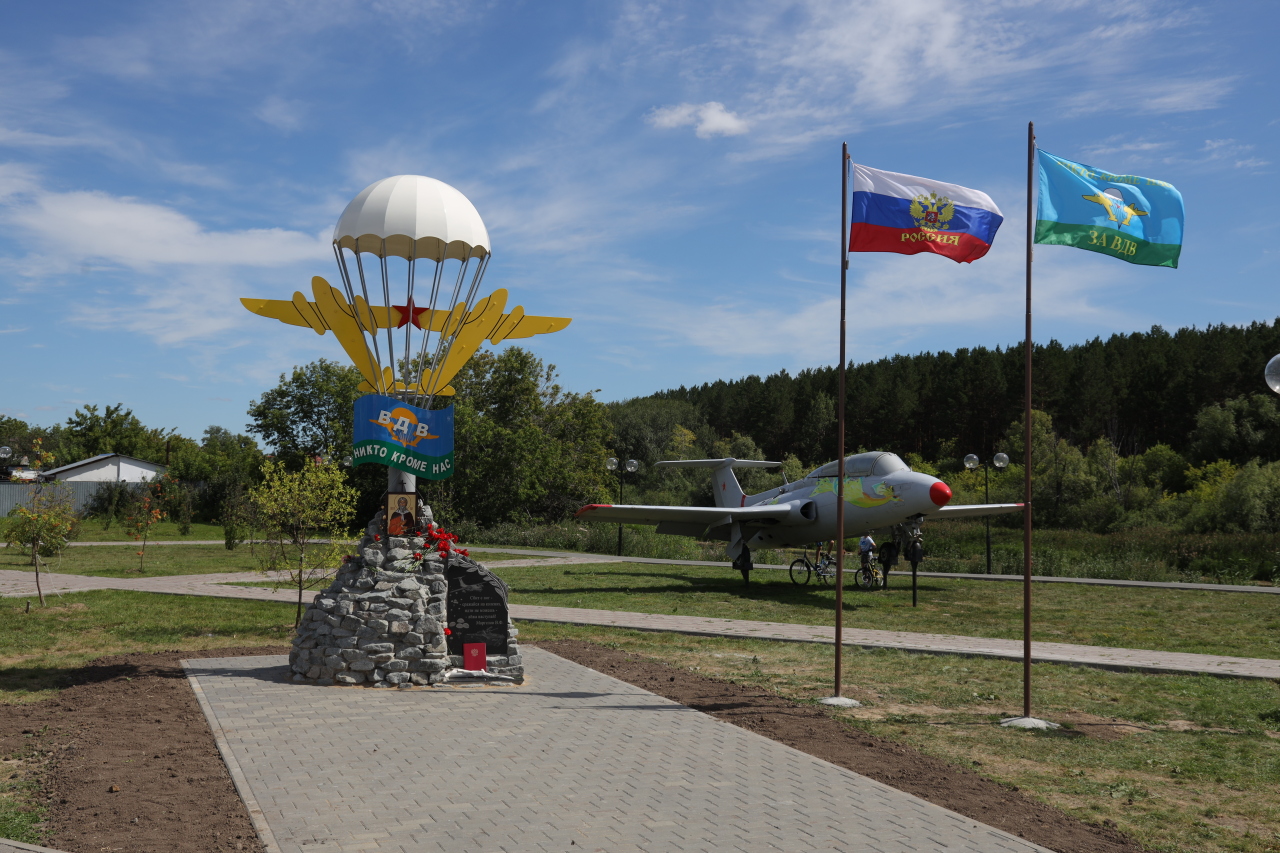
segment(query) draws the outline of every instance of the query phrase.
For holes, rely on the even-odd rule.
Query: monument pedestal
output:
[[[294,682],[388,688],[450,683],[523,683],[523,667],[514,629],[507,613],[507,585],[474,560],[452,552],[445,561],[439,553],[428,552],[423,538],[382,536],[381,515],[370,524],[357,556],[346,561],[331,584],[307,606],[293,642],[290,663]],[[463,671],[462,642],[485,642],[488,671]]]

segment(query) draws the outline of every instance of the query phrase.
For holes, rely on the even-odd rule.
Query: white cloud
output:
[[[304,104],[298,100],[289,100],[276,95],[272,95],[265,99],[263,103],[255,110],[254,115],[267,124],[286,132],[296,130],[301,127],[304,115]]]
[[[717,135],[734,136],[747,133],[750,125],[719,102],[710,101],[700,105],[687,103],[654,109],[648,117],[648,121],[655,127],[666,129],[689,126],[696,126],[696,134],[699,138],[707,139]]]
[[[53,249],[62,263],[99,260],[137,269],[152,269],[161,264],[276,267],[307,260],[323,260],[330,252],[324,238],[281,229],[255,229],[212,232],[179,211],[160,205],[98,192],[38,193],[30,203],[15,205],[0,213],[0,218],[28,234],[42,253]]]

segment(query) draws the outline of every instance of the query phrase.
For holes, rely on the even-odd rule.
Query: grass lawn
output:
[[[254,554],[247,544],[230,551],[222,545],[171,545],[159,544],[147,547],[143,562],[144,570],[139,572],[138,548],[130,544],[118,546],[65,548],[60,557],[47,558],[44,566],[49,572],[104,577],[131,578],[236,572],[252,572],[258,570]],[[29,557],[17,549],[0,549],[0,569],[32,571]],[[502,555],[475,553],[483,560],[503,559]]]
[[[1053,584],[1037,584],[1033,590],[1034,640],[1280,659],[1280,597],[1270,595]],[[497,572],[512,588],[512,603],[828,625],[834,622],[834,588],[792,585],[785,572],[757,571],[747,589],[738,574],[727,569],[617,563],[594,565],[542,565],[503,568]],[[1021,585],[1007,582],[936,579],[920,580],[920,607],[912,608],[909,582],[894,578],[889,591],[868,593],[845,589],[845,624],[853,627],[1021,639]]]
[[[1156,849],[1184,851],[1272,851],[1280,849],[1280,734],[1280,688],[1273,682],[1121,673],[1039,663],[1033,669],[1036,714],[1067,724],[1063,732],[1043,734],[1002,729],[995,724],[1001,716],[1018,715],[1021,705],[1021,663],[915,655],[892,651],[850,651],[846,653],[845,694],[865,702],[865,707],[838,713],[849,725],[976,769],[987,777],[1014,785],[1091,823],[1112,819],[1120,829]],[[834,651],[829,646],[635,632],[608,628],[521,623],[521,642],[569,638],[590,640],[695,670],[708,676],[762,686],[792,699],[811,700],[830,694]]]
[[[278,603],[108,590],[51,597],[48,608],[33,604],[30,613],[25,612],[27,599],[0,599],[0,703],[32,701],[45,697],[58,687],[66,673],[89,660],[108,654],[185,649],[287,644],[292,636],[294,610],[287,600]]]
[[[1038,583],[1033,590],[1034,640],[1234,656],[1280,659],[1280,598],[1269,595]],[[834,588],[811,585],[797,588],[783,572],[756,571],[750,588],[744,587],[738,574],[725,569],[649,564],[556,564],[553,559],[536,565],[498,568],[497,574],[512,587],[511,603],[820,625],[834,624]],[[1021,640],[1021,585],[1007,582],[922,579],[918,607],[912,609],[909,581],[894,579],[889,591],[869,593],[845,589],[845,625],[853,627]],[[272,587],[268,581],[248,580],[234,585]]]

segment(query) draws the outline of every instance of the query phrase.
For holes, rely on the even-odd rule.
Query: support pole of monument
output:
[[[1023,669],[1024,682],[1023,717],[1031,718],[1031,687],[1032,525],[1032,272],[1035,213],[1033,206],[1033,183],[1035,176],[1035,145],[1034,122],[1028,122],[1028,145],[1026,211],[1027,220],[1025,265],[1026,271],[1026,310],[1024,348],[1024,390],[1025,400],[1024,423],[1024,504]]]
[[[840,289],[837,436],[836,541],[835,656],[834,689],[833,697],[838,698],[842,696],[843,600],[844,578],[844,539],[845,533],[844,514],[846,373],[846,289],[848,262],[848,208],[849,196],[848,189],[849,159],[847,143],[842,143],[841,172]]]
[[[389,493],[396,492],[407,492],[412,493],[416,492],[416,475],[408,473],[392,467],[388,467],[388,484],[387,489]]]

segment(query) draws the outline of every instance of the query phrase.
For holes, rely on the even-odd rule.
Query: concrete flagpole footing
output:
[[[862,703],[857,700],[840,696],[821,698],[819,702],[823,704],[840,707],[861,707]]]
[[[1062,728],[1059,724],[1053,722],[1031,717],[1012,717],[1003,719],[1000,722],[1001,727],[1012,728],[1016,728],[1028,730],[1054,730]]]

